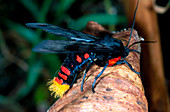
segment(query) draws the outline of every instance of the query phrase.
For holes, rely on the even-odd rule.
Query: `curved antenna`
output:
[[[155,43],[157,41],[139,41],[132,43],[128,48],[128,49],[134,45],[136,44],[143,43]]]
[[[135,22],[136,14],[139,2],[139,0],[138,0],[136,8],[134,14],[133,24],[132,24],[130,36],[129,40],[126,46],[127,48],[131,39],[133,29]]]

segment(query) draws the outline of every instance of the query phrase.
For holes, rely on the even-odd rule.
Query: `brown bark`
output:
[[[142,76],[144,80],[145,84],[147,97],[149,104],[149,110],[152,112],[170,112],[169,102],[169,98],[167,90],[165,83],[165,80],[163,68],[162,54],[160,41],[160,37],[158,25],[157,16],[154,10],[153,9],[153,0],[140,0],[140,1],[136,17],[135,28],[136,29],[138,30],[139,34],[143,36],[145,40],[158,41],[154,44],[147,44],[142,46],[142,68]],[[124,0],[124,4],[126,13],[130,22],[128,23],[132,24],[133,18],[134,11],[136,7],[137,0]]]
[[[130,69],[126,64],[120,64],[122,65],[117,65],[113,67],[107,67],[106,69],[100,78],[96,81],[95,92],[94,94],[91,90],[94,79],[101,71],[103,67],[100,67],[96,65],[93,65],[87,75],[86,82],[85,80],[84,86],[84,90],[82,93],[81,90],[80,91],[83,72],[80,73],[81,77],[65,95],[54,103],[54,105],[47,111],[52,112],[78,112],[82,111],[87,112],[92,112],[96,111],[103,112],[137,112],[137,111],[142,112],[147,112],[148,110],[148,106],[146,98],[144,94],[144,91],[140,77],[132,71]],[[132,51],[126,59],[133,67],[135,70],[139,72],[140,70],[139,62],[140,58],[139,54],[133,52]],[[103,27],[98,24],[94,22],[89,22],[84,32],[96,35],[101,31],[106,31]],[[116,38],[123,40],[125,46],[126,44],[130,34],[130,30],[125,30],[127,31],[122,31],[113,35],[115,39]],[[137,31],[133,30],[133,34],[131,43],[136,42],[134,41],[139,41],[139,37],[138,36]],[[136,45],[132,48],[139,51],[140,49],[140,45]]]

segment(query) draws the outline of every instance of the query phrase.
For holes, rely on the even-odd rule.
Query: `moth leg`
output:
[[[136,50],[132,49],[129,49],[129,52],[135,52],[139,54],[140,54],[140,52]]]
[[[94,88],[96,81],[102,74],[109,64],[110,63],[106,63],[104,67],[100,73],[96,76],[94,81],[92,85],[92,90],[94,94],[94,91],[95,93]]]
[[[76,72],[80,70],[84,64],[86,64],[89,60],[88,58],[87,60],[83,60],[85,61],[83,62],[73,70],[72,74],[75,74],[74,78],[71,85],[70,85],[71,87],[74,83],[77,76],[77,73]]]
[[[125,60],[120,60],[118,61],[117,61],[115,65],[122,64],[122,63],[126,63],[132,71],[139,75],[140,75],[140,73],[136,71],[132,68],[131,64],[130,64]]]
[[[129,66],[132,71],[139,75],[140,75],[140,73],[134,70],[130,64],[125,60],[124,59],[124,63],[125,63]]]
[[[70,88],[74,83],[77,76],[77,73],[75,73],[75,75],[71,85],[70,84]]]
[[[89,70],[91,66],[94,61],[92,59],[87,66],[86,71],[85,69],[85,74],[84,74],[81,86],[81,90],[83,93],[83,87],[84,81],[86,77],[86,75]]]

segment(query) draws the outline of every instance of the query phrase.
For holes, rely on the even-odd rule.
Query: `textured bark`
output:
[[[158,24],[157,15],[154,10],[153,5],[153,0],[140,0],[140,1],[136,17],[135,28],[136,29],[137,29],[139,34],[143,36],[145,40],[158,41],[154,44],[146,44],[142,46],[142,68],[142,78],[144,79],[144,83],[146,88],[146,93],[149,104],[149,110],[152,112],[170,112],[169,98],[167,90],[165,83],[165,79],[164,75],[163,66],[162,54],[160,41],[160,37]],[[129,24],[131,24],[133,20],[133,13],[136,7],[137,0],[124,0],[124,2],[125,10],[129,20]]]
[[[103,67],[100,67],[96,65],[93,65],[87,74],[87,76],[86,80],[84,84],[84,90],[82,93],[81,90],[80,91],[83,72],[79,74],[81,77],[65,95],[54,103],[52,107],[47,111],[52,112],[58,112],[56,111],[63,112],[92,112],[96,111],[103,112],[110,112],[108,111],[117,112],[146,112],[148,111],[148,107],[147,100],[144,94],[144,91],[140,77],[132,71],[130,69],[126,64],[120,64],[122,65],[117,65],[113,67],[107,67],[106,69],[100,78],[96,81],[95,92],[94,94],[92,91],[92,84],[94,80],[94,79],[101,71]],[[133,67],[136,71],[140,72],[140,68],[139,64],[140,62],[140,58],[139,54],[133,52],[132,51],[126,59]],[[96,35],[101,31],[106,31],[103,27],[96,23],[91,21],[87,25],[85,32],[91,34]],[[125,46],[129,38],[130,33],[130,29],[128,30],[122,31],[114,34],[113,37],[116,38],[121,39],[123,42]],[[136,41],[140,41],[138,36],[137,31],[133,30],[133,35],[130,44]],[[133,49],[141,51],[140,50],[140,44],[133,46]]]

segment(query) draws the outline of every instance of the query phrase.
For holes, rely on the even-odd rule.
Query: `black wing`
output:
[[[84,42],[73,41],[59,40],[46,40],[40,43],[32,49],[34,50],[32,51],[43,53],[71,53],[86,52],[94,52],[92,51],[99,52],[108,52],[110,51],[110,47],[103,45],[94,43]]]
[[[39,28],[47,32],[54,34],[58,36],[62,36],[70,40],[81,41],[87,42],[91,42],[96,40],[99,39],[99,38],[92,35],[88,34],[75,30],[67,28],[64,28],[57,26],[45,23],[27,23],[26,26],[33,28]]]

